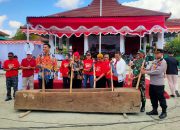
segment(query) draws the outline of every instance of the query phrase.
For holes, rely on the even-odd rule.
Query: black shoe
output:
[[[177,97],[180,97],[180,95],[178,91],[176,89],[175,93]]]
[[[145,107],[141,107],[140,112],[145,112]]]
[[[158,111],[157,110],[153,110],[149,112],[146,112],[146,115],[158,115]]]
[[[170,97],[175,98],[175,95],[170,95]]]
[[[167,117],[167,113],[166,112],[162,112],[159,117],[161,119],[163,119]]]
[[[5,101],[7,101],[12,100],[11,96],[10,98],[6,98]]]

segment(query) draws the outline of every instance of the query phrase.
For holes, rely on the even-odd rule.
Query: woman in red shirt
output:
[[[69,68],[70,58],[70,54],[66,54],[66,58],[65,56],[66,59],[62,61],[60,69],[61,75],[62,73],[63,81],[63,87],[65,88],[69,88],[70,84],[70,80],[68,76]]]

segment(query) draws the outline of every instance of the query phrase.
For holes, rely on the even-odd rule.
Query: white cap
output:
[[[28,56],[28,54],[32,55],[32,52],[31,51],[27,51],[26,53]]]

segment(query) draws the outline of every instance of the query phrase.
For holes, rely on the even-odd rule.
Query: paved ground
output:
[[[27,116],[23,118],[18,118],[19,114],[23,114],[23,111],[14,111],[13,104],[14,100],[7,102],[4,101],[6,92],[5,87],[5,77],[1,72],[0,77],[0,114],[0,129],[4,130],[8,129],[9,130],[40,130],[38,129],[47,130],[60,130],[58,129],[67,130],[94,130],[104,129],[109,130],[151,130],[180,130],[180,98],[172,98],[167,100],[168,108],[168,117],[162,121],[158,119],[158,116],[148,116],[144,113],[134,114],[127,114],[128,118],[126,119],[120,114],[101,114],[73,113],[51,112],[32,112]],[[147,99],[146,111],[150,111],[151,109],[150,101]],[[166,91],[170,92],[167,84],[166,86]],[[179,84],[180,82],[180,76],[179,78]],[[160,114],[160,107],[159,112]]]

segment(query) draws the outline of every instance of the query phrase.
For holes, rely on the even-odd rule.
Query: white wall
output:
[[[24,44],[0,44],[0,61],[3,62],[8,59],[8,52],[13,52],[15,56],[16,54],[18,57],[19,62],[21,62],[24,57],[25,59],[26,55],[26,54],[24,50],[24,46],[26,43]],[[35,45],[33,53],[34,54],[32,55],[38,57],[36,56],[40,54],[41,52],[42,54],[42,46],[40,45]]]

